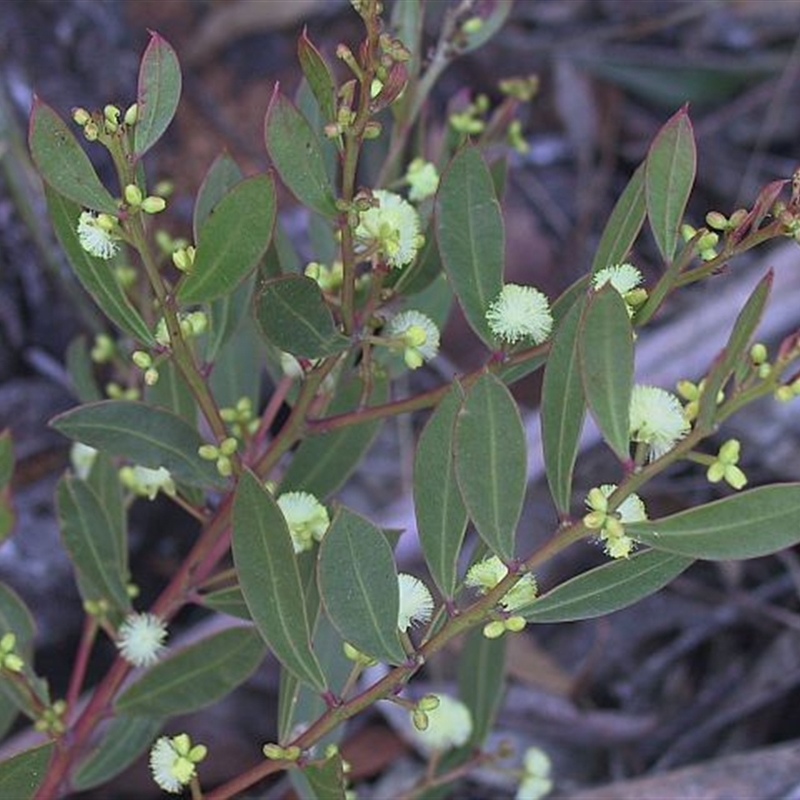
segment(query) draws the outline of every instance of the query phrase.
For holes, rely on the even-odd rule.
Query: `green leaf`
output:
[[[67,126],[50,106],[34,97],[29,130],[29,145],[32,158],[43,180],[57,193],[82,207],[116,216],[118,209],[117,203],[100,181],[90,160],[77,140]]]
[[[77,224],[82,208],[45,184],[45,194],[49,214],[57,237],[80,283],[107,317],[118,327],[133,338],[148,346],[155,345],[155,340],[149,328],[127,297],[117,280],[114,272],[106,261],[93,257],[82,248],[77,233]]]
[[[60,526],[65,548],[69,554],[76,571],[76,577],[82,598],[86,601],[104,600],[121,613],[126,613],[130,608],[130,599],[126,590],[127,573],[121,570],[123,555],[119,551],[119,539],[114,534],[114,522],[90,487],[82,481],[67,475],[60,480],[57,489],[57,506]]]
[[[33,617],[26,605],[16,593],[6,585],[0,582],[0,636],[11,631],[16,637],[15,651],[22,657],[25,663],[23,671],[29,685],[33,687],[35,694],[43,704],[49,704],[49,693],[46,683],[36,676],[32,669],[35,628]],[[33,719],[37,717],[38,709],[29,692],[17,681],[10,678],[7,674],[0,672],[0,690],[7,701]],[[5,713],[11,715],[6,707]]]
[[[24,751],[0,763],[0,797],[16,800],[29,800],[33,797],[45,776],[54,746],[52,741],[38,747]]]
[[[275,187],[271,175],[257,175],[240,182],[215,205],[199,231],[195,259],[190,273],[182,280],[177,296],[184,304],[206,302],[230,293],[254,269],[265,254],[271,239],[276,213]]]
[[[86,482],[95,495],[103,510],[109,526],[109,535],[115,542],[114,546],[119,556],[119,571],[123,578],[124,583],[129,583],[127,523],[127,512],[124,502],[123,490],[118,475],[118,471],[111,458],[105,453],[99,451],[96,455]]]
[[[119,712],[134,716],[163,717],[195,711],[221,699],[249,678],[264,658],[265,650],[262,640],[252,627],[233,627],[219,632],[181,650],[152,667],[140,678],[123,691],[114,705]]]
[[[197,424],[197,407],[195,398],[192,392],[174,361],[166,361],[158,366],[159,378],[156,384],[145,387],[145,400],[148,405],[160,407],[175,414],[193,427]]]
[[[202,595],[202,604],[214,610],[249,621],[252,619],[243,594],[239,586],[233,586]]]
[[[210,308],[209,321],[209,331],[205,358],[208,363],[213,363],[217,358],[222,347],[230,341],[244,321],[249,319],[249,315],[255,283],[255,275],[251,275],[240,284],[232,293],[213,301]]]
[[[166,40],[157,33],[151,31],[151,37],[141,60],[138,79],[137,97],[138,113],[134,130],[134,157],[139,159],[160,139],[174,117],[180,97],[182,81],[180,67],[176,53]]]
[[[279,90],[277,83],[265,117],[265,140],[268,153],[284,184],[302,204],[324,216],[333,217],[338,213],[332,188],[329,181],[319,139],[305,118],[298,110]]]
[[[304,490],[322,499],[337,491],[345,482],[359,464],[381,427],[381,419],[347,427],[325,434],[316,435],[304,440],[297,449],[281,483],[281,491]],[[330,416],[351,411],[361,405],[365,389],[359,375],[352,375],[343,379],[327,411]],[[373,376],[367,406],[380,404],[388,399],[389,386],[385,379]]]
[[[79,766],[71,781],[73,789],[83,791],[105,784],[131,765],[152,743],[164,721],[147,717],[137,717],[119,716],[111,722],[100,743]]]
[[[317,800],[346,800],[346,782],[341,754],[337,752],[331,757],[321,762],[313,762],[302,768],[302,773],[307,781],[313,797]]]
[[[505,687],[505,665],[507,636],[492,640],[485,637],[481,628],[472,630],[467,637],[464,648],[459,657],[458,670],[458,694],[470,710],[474,727],[468,743],[475,747],[481,747],[492,729]]]
[[[10,483],[14,468],[14,460],[13,443],[10,429],[4,429],[0,431],[0,489],[4,488]]]
[[[481,538],[494,553],[507,560],[513,557],[515,533],[521,514],[526,490],[527,472],[526,437],[518,408],[509,391],[500,380],[489,374],[483,374],[470,388],[457,417],[455,439],[455,465],[458,482],[466,508]]]
[[[439,404],[427,423],[419,439],[414,465],[414,480],[413,484],[415,511],[419,538],[427,566],[437,586],[447,599],[453,596],[457,579],[457,560],[461,550],[467,523],[467,512],[462,500],[456,477],[453,450],[456,416],[461,406],[462,392],[455,383]]]
[[[473,31],[466,32],[462,29],[457,48],[457,53],[467,53],[475,50],[483,46],[497,33],[502,29],[511,11],[513,4],[513,0],[494,0],[494,2],[484,5],[475,16],[480,16],[482,24]]]
[[[239,399],[243,397],[250,398],[254,408],[257,406],[261,387],[261,371],[253,368],[254,364],[261,363],[263,347],[254,322],[248,313],[218,352],[210,378],[210,383],[213,394],[220,407],[234,407]]]
[[[633,383],[634,357],[632,327],[625,302],[616,290],[608,284],[589,296],[580,323],[578,348],[584,392],[589,409],[609,446],[622,461],[630,458],[630,403]]]
[[[311,647],[311,629],[292,539],[285,519],[275,500],[252,473],[246,471],[241,476],[235,495],[233,511],[233,554],[242,592],[253,619],[261,635],[281,663],[301,680],[323,692],[326,687],[326,682],[319,663]]]
[[[600,270],[623,262],[630,251],[641,230],[647,211],[645,199],[645,166],[643,162],[635,171],[616,203],[606,224],[596,250],[592,265],[592,275]]]
[[[204,177],[196,197],[193,215],[193,234],[195,241],[199,240],[199,235],[203,225],[219,201],[242,180],[243,174],[237,163],[227,152],[223,151],[215,159],[209,168]]]
[[[694,181],[696,168],[696,152],[693,130],[685,105],[661,128],[650,147],[646,160],[645,179],[645,193],[648,218],[659,250],[665,261],[672,262],[679,239],[679,230]]]
[[[716,360],[706,379],[700,399],[696,426],[703,430],[710,430],[714,424],[714,419],[717,409],[717,396],[738,364],[743,359],[760,321],[771,291],[773,280],[773,273],[770,269],[756,286],[738,315],[725,347]]]
[[[324,58],[308,36],[305,27],[298,41],[298,59],[304,75],[318,105],[324,122],[333,122],[336,118],[336,85],[330,69]]]
[[[648,549],[636,553],[629,558],[615,560],[585,572],[561,584],[518,612],[530,622],[537,623],[568,622],[604,616],[627,607],[654,593],[666,585],[692,564],[694,559]]]
[[[287,275],[270,280],[261,285],[255,298],[254,309],[259,328],[267,342],[296,356],[311,359],[320,358],[342,352],[350,346],[350,340],[338,331],[331,311],[317,283],[306,276]]]
[[[556,507],[561,514],[568,514],[571,502],[573,473],[586,411],[579,355],[579,324],[583,312],[584,302],[576,302],[556,330],[552,340],[549,357],[544,372],[541,396],[541,422],[543,455],[548,484]]]
[[[344,639],[362,652],[379,660],[394,664],[402,663],[406,657],[398,636],[399,587],[392,551],[381,531],[367,520],[343,507],[335,517],[321,544],[318,560],[318,579],[321,598],[329,618]]]
[[[734,560],[754,558],[774,553],[800,542],[800,482],[766,486],[746,491],[656,520],[626,524],[625,529],[630,536],[659,550],[698,559],[717,560]]]
[[[485,313],[489,305],[501,291],[503,283],[504,249],[504,229],[500,206],[495,193],[491,173],[476,147],[467,146],[455,156],[442,176],[435,204],[435,229],[442,262],[469,324],[481,339],[491,347],[495,347],[495,340],[486,320]]]
[[[170,412],[134,401],[110,400],[81,406],[59,415],[51,421],[51,426],[66,436],[111,454],[127,458],[139,465],[154,469],[165,467],[176,480],[195,486],[220,486],[224,483],[210,462],[201,460],[197,454],[199,448],[204,442],[196,431],[183,420]]]
[[[89,355],[87,340],[85,336],[77,336],[70,343],[67,349],[65,358],[66,366],[72,386],[79,400],[83,403],[94,402],[103,398],[95,380],[93,364]]]

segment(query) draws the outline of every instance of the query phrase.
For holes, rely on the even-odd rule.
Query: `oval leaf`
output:
[[[84,405],[57,416],[50,422],[54,428],[71,439],[82,442],[110,454],[124,457],[140,465],[153,469],[166,468],[176,480],[195,486],[205,487],[223,485],[224,481],[210,462],[201,460],[197,454],[199,447],[205,443],[194,428],[173,413],[133,401],[112,400]]]
[[[481,537],[494,553],[507,560],[513,558],[515,531],[522,511],[527,481],[527,460],[524,429],[517,406],[508,389],[496,377],[485,373],[471,387],[457,416],[455,442],[455,466],[459,485],[465,505]]]
[[[329,618],[344,639],[362,652],[379,660],[394,664],[402,663],[406,657],[398,636],[399,587],[391,548],[379,529],[362,517],[343,507],[337,514],[321,543],[318,562],[318,579],[321,598]]]
[[[155,32],[151,32],[151,37],[142,57],[139,70],[137,96],[138,113],[134,131],[134,154],[137,159],[142,157],[161,137],[174,117],[180,97],[182,81],[180,67],[176,53],[166,40]]]
[[[267,281],[259,289],[255,299],[254,311],[260,329],[267,342],[296,356],[311,359],[320,358],[343,351],[349,347],[350,340],[339,332],[330,309],[317,283],[306,276],[287,275]]]
[[[319,140],[304,116],[297,109],[279,90],[277,83],[265,117],[265,140],[268,153],[284,184],[301,203],[324,216],[333,217],[338,213],[332,188],[329,181]]]
[[[134,716],[165,717],[197,710],[219,700],[245,681],[256,669],[265,655],[264,643],[252,627],[233,627],[215,634],[181,650],[152,667],[121,694],[115,704],[117,711]]]
[[[193,233],[195,241],[199,240],[200,230],[218,202],[243,179],[243,175],[236,161],[226,152],[222,152],[215,159],[206,173],[197,194],[193,214]]]
[[[435,229],[442,262],[469,324],[481,339],[491,347],[495,347],[495,339],[485,318],[485,313],[489,305],[501,291],[504,260],[504,226],[490,171],[476,147],[465,147],[455,156],[442,176],[435,204]]]
[[[590,295],[580,323],[579,340],[580,364],[586,402],[607,443],[621,460],[629,459],[630,435],[630,404],[632,391],[634,364],[633,331],[625,302],[616,290],[607,285]]]
[[[698,559],[719,560],[734,560],[754,558],[774,553],[800,542],[800,483],[765,486],[747,491],[657,520],[626,524],[625,530],[630,536],[659,550]]]
[[[540,623],[568,622],[604,616],[629,606],[661,589],[693,563],[693,558],[670,554],[650,549],[641,551],[626,559],[615,560],[581,574],[563,583],[519,611],[529,622]]]
[[[556,508],[563,514],[569,513],[572,490],[573,471],[578,451],[578,445],[584,421],[586,406],[584,398],[578,346],[579,323],[583,312],[583,302],[576,302],[555,331],[544,373],[541,397],[541,422],[543,455],[547,479]]]
[[[231,293],[250,271],[254,269],[266,252],[270,242],[274,225],[276,209],[274,183],[270,175],[259,175],[241,181],[223,197],[213,209],[199,231],[196,254],[192,270],[183,280],[178,291],[178,298],[185,303],[205,302]]]
[[[679,239],[679,230],[694,181],[696,168],[696,150],[693,131],[686,107],[683,107],[661,128],[650,147],[646,160],[645,181],[645,191],[648,219],[659,250],[665,261],[672,262]]]
[[[102,741],[80,766],[71,781],[72,787],[81,792],[103,784],[115,777],[133,763],[152,743],[163,723],[161,719],[153,719],[146,717],[133,717],[119,716],[113,720],[105,732]]]
[[[314,435],[304,440],[297,449],[281,483],[281,491],[301,490],[309,492],[320,498],[325,498],[339,489],[358,465],[380,429],[382,420],[374,420],[343,428],[326,434]],[[366,389],[360,376],[349,376],[343,380],[328,410],[330,415],[345,413],[361,406]],[[386,379],[374,376],[366,406],[382,404],[388,399],[389,385]]]
[[[28,800],[34,796],[45,775],[54,746],[53,741],[38,747],[24,751],[0,763],[0,796],[6,798],[14,798],[14,800]]]
[[[646,215],[646,206],[644,188],[645,164],[643,163],[635,171],[616,203],[606,224],[596,250],[592,265],[593,274],[604,268],[615,265],[624,261],[640,232]]]
[[[505,670],[507,637],[496,639],[487,639],[480,627],[469,632],[464,648],[459,657],[458,676],[459,697],[465,702],[472,715],[473,727],[469,742],[473,747],[481,747],[492,729],[505,687]]]
[[[45,184],[45,194],[50,218],[57,237],[80,283],[110,320],[123,331],[135,339],[149,346],[156,344],[153,335],[118,283],[114,272],[106,261],[93,257],[83,249],[76,233],[81,207]]]
[[[746,356],[750,342],[759,324],[771,291],[773,280],[773,273],[770,269],[758,283],[738,315],[725,347],[706,378],[700,399],[696,425],[703,430],[710,429],[713,425],[718,404],[717,397],[729,377]]]
[[[243,472],[236,491],[233,510],[233,554],[242,593],[259,632],[281,663],[302,681],[323,692],[326,687],[325,680],[319,663],[311,647],[311,631],[302,584],[290,533],[283,515],[275,500],[251,472]]]
[[[121,613],[127,612],[130,607],[130,598],[126,590],[127,574],[121,569],[125,557],[119,551],[120,541],[115,532],[115,520],[105,509],[96,495],[86,483],[66,475],[59,483],[57,490],[57,508],[64,545],[73,563],[80,592],[84,601],[95,601],[104,600]]]
[[[428,569],[443,595],[448,598],[453,596],[457,579],[457,560],[461,550],[468,519],[456,478],[453,451],[456,416],[462,403],[462,392],[456,383],[439,404],[427,423],[419,439],[414,466],[413,492],[418,534]]]
[[[324,121],[331,122],[336,119],[336,86],[333,76],[327,63],[308,36],[305,27],[298,41],[298,58],[302,71],[315,98]]]
[[[55,111],[48,105],[34,97],[29,130],[29,144],[32,158],[43,180],[58,193],[85,208],[114,215],[118,213],[117,203],[100,181],[90,160],[77,140]]]

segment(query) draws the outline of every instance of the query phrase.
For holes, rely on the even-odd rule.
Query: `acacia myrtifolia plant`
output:
[[[303,797],[345,797],[346,769],[336,745],[345,721],[382,700],[407,708],[410,730],[430,756],[429,770],[408,796],[443,787],[477,764],[507,767],[508,754],[482,751],[503,691],[504,644],[528,624],[571,621],[612,613],[660,589],[697,559],[744,559],[771,553],[800,541],[800,485],[786,484],[746,489],[735,439],[716,449],[703,443],[739,408],[767,394],[786,401],[800,391],[790,368],[800,352],[794,335],[772,355],[752,338],[767,303],[771,279],[765,274],[733,322],[727,343],[702,379],[669,388],[635,383],[635,331],[651,320],[672,292],[721,272],[736,256],[774,237],[799,236],[800,204],[783,179],[766,186],[750,209],[710,213],[699,231],[685,225],[684,214],[695,176],[695,145],[686,108],[662,127],[611,213],[588,274],[551,303],[537,288],[504,283],[503,221],[498,199],[505,169],[499,142],[520,142],[513,112],[535,89],[532,78],[505,81],[506,99],[493,109],[484,97],[453,107],[438,152],[420,152],[422,108],[438,75],[453,58],[482,44],[500,27],[511,3],[454,5],[428,60],[420,59],[421,2],[398,2],[388,25],[376,0],[353,1],[366,37],[354,51],[340,44],[341,82],[305,33],[298,43],[304,82],[294,103],[276,87],[266,112],[265,139],[272,170],[245,178],[228,154],[214,161],[196,197],[192,232],[173,240],[158,224],[166,193],[148,181],[142,159],[165,131],[179,102],[181,76],[175,52],[155,33],[142,57],[136,103],[92,112],[76,107],[69,125],[37,98],[30,119],[30,149],[44,182],[52,225],[79,279],[118,334],[70,347],[68,359],[80,405],[52,421],[73,442],[73,466],[57,486],[58,515],[87,615],[65,699],[54,699],[33,669],[31,616],[11,590],[0,590],[1,723],[6,731],[21,711],[45,742],[0,764],[3,796],[50,798],[108,783],[147,748],[153,777],[164,790],[217,799],[233,797],[272,773],[287,769]],[[399,535],[330,500],[353,472],[385,419],[422,410],[433,411],[417,443],[414,471],[415,524],[428,574],[398,575],[392,551]],[[263,745],[264,758],[223,786],[201,789],[204,766],[216,756],[169,722],[220,698],[250,677],[269,650],[283,667],[276,741]],[[149,609],[140,609],[128,565],[126,512],[133,499],[162,493],[180,506],[199,528],[188,555]],[[533,552],[519,552],[515,539],[526,490],[526,436],[509,384],[543,368],[542,414],[544,464],[559,523]],[[436,356],[441,325],[454,301],[486,348],[485,366],[426,392],[405,396],[392,390],[394,380]],[[652,520],[645,509],[648,482],[682,459],[704,463],[710,481],[730,484],[723,499]],[[574,497],[572,477],[587,409],[619,465],[585,496]],[[565,548],[599,542],[609,560],[556,586],[536,587],[535,570]],[[466,633],[456,692],[420,695],[412,681],[429,657]],[[303,265],[276,218],[276,179],[306,207],[315,262]],[[227,616],[227,627],[186,647],[166,644],[171,619],[189,605]],[[531,750],[516,768],[520,798],[540,797],[550,786],[546,756]],[[626,258],[646,226],[664,262],[658,280],[648,287]],[[90,655],[113,640],[119,654],[99,684],[83,686]],[[74,131],[112,159],[119,186],[104,186]],[[0,439],[2,486],[11,473],[10,437]],[[470,524],[476,532],[468,571],[459,570]],[[260,376],[266,371],[274,388],[262,406]],[[108,383],[100,390],[93,366],[101,363]]]

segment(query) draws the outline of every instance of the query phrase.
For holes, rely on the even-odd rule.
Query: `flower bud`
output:
[[[166,207],[166,200],[162,197],[154,196],[150,196],[142,200],[141,207],[144,212],[150,214],[154,214],[162,212]]]
[[[134,103],[129,106],[124,115],[124,121],[127,126],[133,126],[136,122],[138,118],[138,103]]]
[[[143,196],[139,187],[134,184],[129,184],[125,186],[124,193],[124,197],[127,204],[134,207],[137,207],[141,205],[143,200]]]
[[[72,114],[73,121],[79,126],[83,127],[91,120],[91,116],[87,110],[81,107],[77,107],[73,109]]]

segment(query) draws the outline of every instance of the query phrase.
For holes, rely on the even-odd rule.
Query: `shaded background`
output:
[[[74,336],[97,332],[98,316],[72,279],[53,241],[24,145],[26,117],[34,91],[66,117],[73,106],[127,105],[134,100],[139,57],[153,28],[174,44],[185,71],[184,95],[177,118],[147,163],[151,180],[169,177],[176,186],[164,223],[178,236],[189,232],[194,194],[214,157],[226,147],[248,174],[268,167],[262,136],[263,114],[276,79],[289,95],[300,81],[294,45],[302,25],[331,62],[337,42],[355,43],[362,33],[347,0],[3,0],[0,10],[0,426],[12,427],[19,464],[14,483],[18,523],[15,538],[0,548],[0,575],[26,598],[38,617],[41,670],[52,676],[56,697],[63,692],[80,625],[80,603],[59,547],[51,493],[68,454],[64,440],[46,428],[46,419],[75,403],[63,366],[65,347]],[[431,101],[434,127],[454,95],[471,90],[498,100],[497,80],[536,72],[542,90],[521,116],[528,154],[512,154],[506,205],[508,275],[555,295],[587,270],[607,214],[661,123],[688,101],[699,148],[697,188],[689,213],[697,225],[709,209],[729,212],[752,201],[763,183],[790,176],[800,160],[800,3],[792,0],[518,0],[508,25],[488,46],[451,66]],[[696,796],[786,798],[800,795],[800,723],[795,709],[800,698],[800,560],[793,551],[746,563],[696,566],[659,595],[605,620],[529,630],[511,640],[511,683],[497,733],[521,747],[538,743],[553,756],[558,791],[569,797],[651,797]],[[800,300],[790,275],[800,273],[800,250],[780,249],[739,260],[731,272],[672,300],[656,323],[660,338],[641,337],[655,370],[690,356],[706,336],[705,316],[732,321],[737,309],[721,289],[741,276],[756,278],[774,261],[787,276],[778,320],[771,333],[776,339],[798,327]],[[274,732],[276,669],[268,663],[246,687],[200,716],[168,725],[168,733],[186,728],[213,753],[201,770],[208,787],[252,763]],[[390,720],[376,712],[352,724],[345,739],[360,797],[394,798],[401,779],[420,772],[422,763]],[[798,407],[764,403],[742,418],[733,432],[743,440],[743,464],[752,483],[800,478]],[[346,502],[396,523],[409,522],[407,477],[413,446],[412,426],[388,424],[363,473],[345,491]],[[133,572],[146,600],[157,592],[178,562],[192,532],[171,505],[138,503],[133,512]],[[649,489],[647,502],[654,516],[722,494],[694,470],[681,467]],[[465,325],[454,317],[444,337],[444,358],[415,379],[429,386],[481,360]],[[531,541],[553,525],[542,480],[532,481],[523,526]],[[156,795],[141,763],[113,787],[90,797],[145,798]],[[545,585],[602,559],[596,546],[572,550],[540,577]],[[611,466],[606,451],[588,441],[575,491],[595,485]],[[483,772],[459,790],[459,798],[512,795],[514,783]],[[649,279],[657,274],[657,253],[645,238],[633,258]],[[423,675],[433,689],[451,678],[452,652]],[[284,224],[302,240],[304,218],[283,195]],[[252,797],[285,797],[284,782],[252,792]],[[518,389],[521,400],[535,408],[536,381]],[[92,669],[100,674],[113,653],[101,647]],[[191,611],[180,620],[187,628],[204,622]],[[411,545],[404,550],[405,568],[416,568]],[[673,771],[698,760],[704,763],[688,774]],[[429,1],[434,18],[448,4]],[[644,775],[650,783],[625,784]]]

